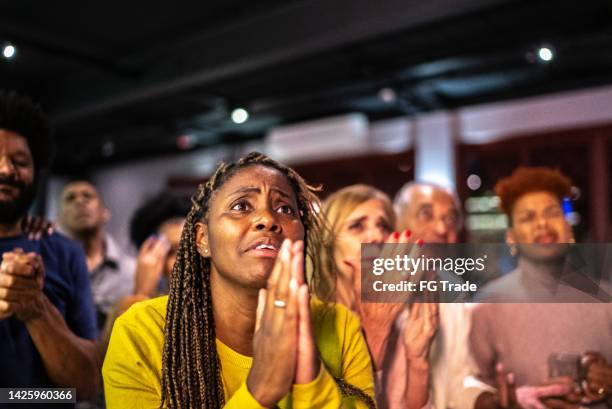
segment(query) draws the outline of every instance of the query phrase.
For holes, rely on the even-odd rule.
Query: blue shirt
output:
[[[45,268],[44,292],[50,301],[59,311],[64,318],[68,326],[77,336],[93,340],[96,336],[96,324],[87,268],[83,252],[78,244],[62,235],[55,233],[38,241],[28,239],[23,235],[7,238],[0,238],[0,253],[6,253],[20,246],[26,253],[32,251],[42,255]],[[12,316],[0,322],[0,387],[55,387],[46,372],[41,357],[33,343],[25,325],[16,317]],[[0,408],[7,407],[0,403]]]

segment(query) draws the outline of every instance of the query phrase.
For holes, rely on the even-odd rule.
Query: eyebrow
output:
[[[261,193],[261,189],[257,187],[243,187],[231,193],[230,196],[239,195],[237,194],[254,193]],[[276,188],[271,188],[270,190],[277,193],[285,198],[290,199],[292,197],[280,189]]]
[[[359,217],[351,219],[347,219],[347,223],[350,224],[357,222],[359,222],[365,220],[367,217],[367,215],[364,215]]]
[[[418,211],[425,209],[431,209],[433,208],[433,204],[431,203],[422,203],[424,204],[420,204],[417,208],[417,212]]]

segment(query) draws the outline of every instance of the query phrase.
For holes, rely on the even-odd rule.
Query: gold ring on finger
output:
[[[600,387],[597,392],[600,395],[604,395],[606,391],[605,388],[601,387]]]
[[[285,301],[279,299],[275,299],[273,305],[277,308],[282,308],[282,309],[286,308],[287,305]]]

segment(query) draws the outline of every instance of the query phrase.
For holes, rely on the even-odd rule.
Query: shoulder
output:
[[[148,362],[147,366],[157,367],[157,363],[161,363],[161,356],[163,348],[165,315],[167,296],[157,298],[136,303],[115,320],[104,365],[108,368],[114,365],[125,365],[129,362]]]
[[[348,328],[360,328],[360,322],[358,316],[343,305],[338,303],[329,303],[321,300],[313,296],[311,300],[312,321],[315,328],[326,327],[332,326],[336,328],[336,332],[344,331]]]
[[[126,273],[133,276],[136,265],[136,258],[129,253],[126,249],[122,248],[113,237],[113,236],[107,233],[105,236],[105,240],[107,248],[107,257],[114,261],[118,264],[121,271]]]
[[[53,233],[52,235],[42,238],[39,243],[40,253],[47,269],[47,274],[58,274],[71,282],[74,280],[81,281],[88,276],[85,255],[82,246],[77,242],[59,233]]]
[[[83,250],[80,244],[77,242],[60,233],[55,232],[48,236],[41,238],[40,242],[42,247],[48,250],[60,255],[73,256],[83,256]]]
[[[135,303],[124,313],[118,318],[115,325],[141,328],[145,327],[149,330],[154,329],[161,330],[162,334],[165,321],[168,296],[166,295],[159,297]]]
[[[475,296],[475,299],[480,302],[493,301],[501,297],[501,299],[505,300],[512,296],[518,296],[523,293],[520,281],[520,271],[516,269],[513,271],[491,281],[481,288]]]

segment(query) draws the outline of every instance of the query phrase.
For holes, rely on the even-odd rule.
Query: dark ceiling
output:
[[[0,1],[0,45],[7,40],[18,47],[15,60],[0,60],[0,87],[20,90],[42,102],[55,121],[59,150],[56,171],[75,172],[104,163],[178,151],[177,138],[189,149],[262,137],[270,126],[359,110],[376,119],[577,88],[612,83],[612,1],[408,0],[309,0],[217,0],[172,2],[153,0],[91,2],[22,0],[18,2]],[[231,122],[228,114],[237,106],[248,108],[252,118],[240,126]],[[541,45],[551,46],[556,57],[549,63],[539,62],[533,53]],[[391,88],[396,98],[388,102],[379,97],[381,88]]]

